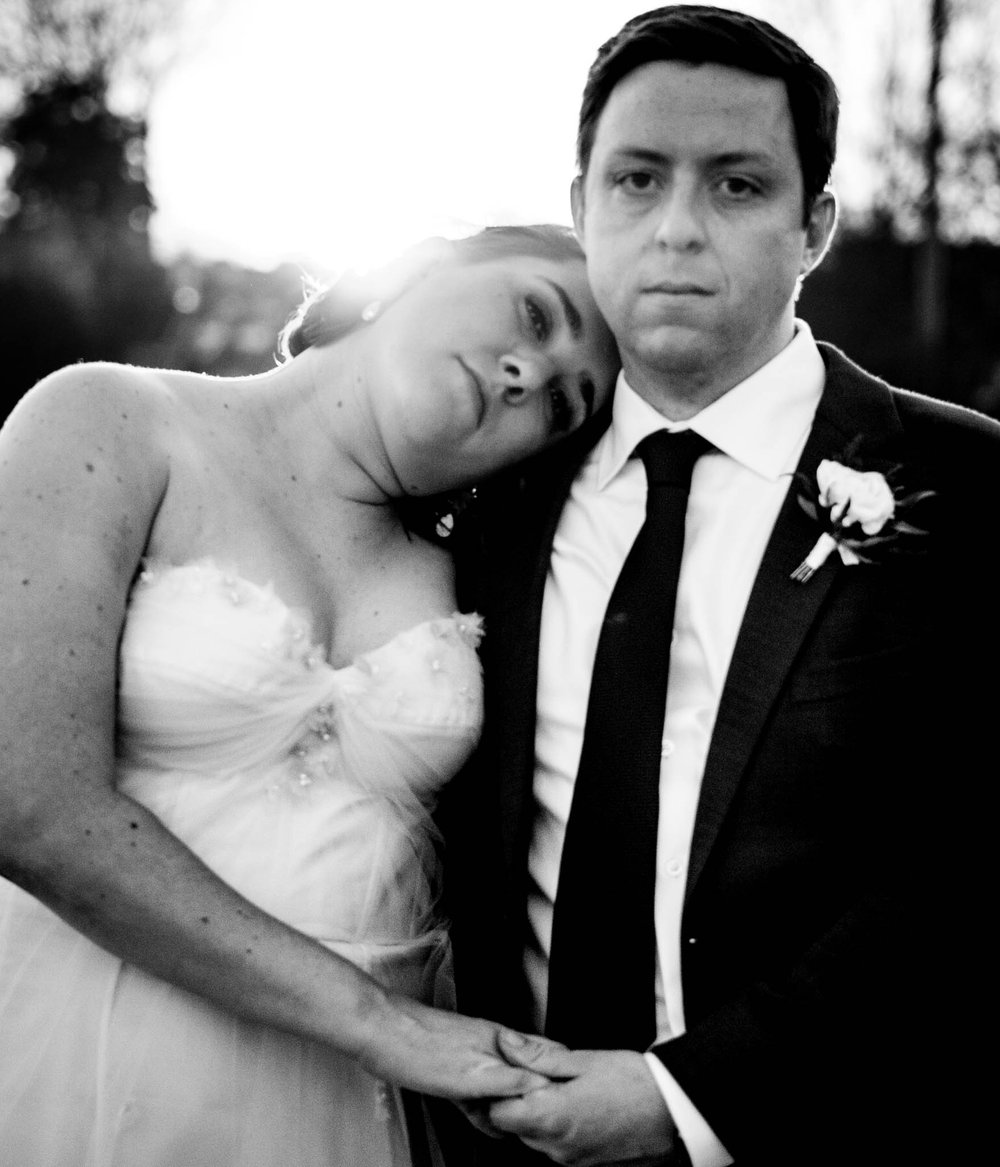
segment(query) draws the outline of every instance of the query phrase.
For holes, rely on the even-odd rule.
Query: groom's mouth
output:
[[[712,294],[710,289],[696,283],[687,281],[662,281],[653,285],[648,286],[642,290],[648,294],[659,294],[669,296],[708,296]]]

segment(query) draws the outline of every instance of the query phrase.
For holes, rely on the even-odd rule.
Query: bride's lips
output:
[[[458,362],[465,372],[474,392],[474,398],[477,410],[477,425],[481,424],[487,409],[487,394],[483,383],[479,376],[461,357],[457,357]]]

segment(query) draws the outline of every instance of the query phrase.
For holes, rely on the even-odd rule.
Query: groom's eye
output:
[[[616,174],[613,184],[626,194],[643,195],[651,192],[654,186],[655,178],[651,172],[640,170],[632,170]]]

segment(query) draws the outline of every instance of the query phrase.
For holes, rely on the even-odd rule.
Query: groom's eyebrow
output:
[[[563,287],[553,280],[546,280],[556,293],[561,303],[568,322],[572,338],[579,340],[583,332],[583,324],[581,314]]]

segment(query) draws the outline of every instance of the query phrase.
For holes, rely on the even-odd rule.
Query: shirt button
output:
[[[675,745],[671,739],[663,739],[661,746],[661,758],[669,758],[673,753],[675,749]]]
[[[666,865],[666,872],[673,877],[678,877],[681,873],[683,869],[683,864],[678,859],[672,859]]]

